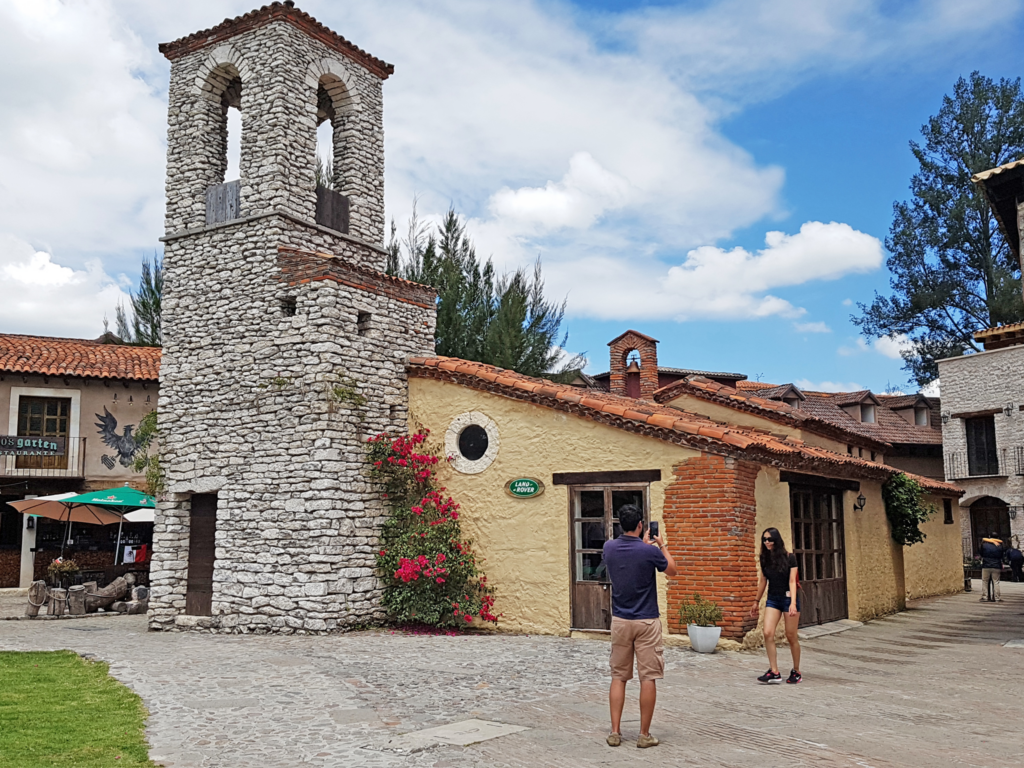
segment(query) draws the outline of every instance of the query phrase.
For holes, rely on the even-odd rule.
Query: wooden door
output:
[[[190,529],[186,603],[186,615],[210,616],[212,613],[213,574],[215,562],[215,544],[217,496],[213,494],[195,494],[191,499]]]
[[[973,544],[973,553],[978,554],[983,538],[989,537],[994,531],[1005,544],[1010,541],[1011,531],[1008,505],[1000,499],[992,497],[984,497],[971,505],[970,510]]]
[[[827,489],[794,487],[791,491],[791,505],[793,532],[793,551],[796,555],[799,570],[801,611],[800,626],[814,625],[846,618],[848,613],[842,497],[839,492]]]
[[[647,499],[647,486],[575,486],[570,488],[571,594],[572,629],[609,632],[611,624],[611,586],[603,560],[603,547],[605,542],[621,533],[618,523],[618,509],[627,504],[638,504],[645,514],[645,523],[649,518]]]

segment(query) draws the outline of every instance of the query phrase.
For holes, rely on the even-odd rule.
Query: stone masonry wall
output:
[[[990,496],[1001,499],[1011,506],[1024,505],[1024,476],[1018,474],[1016,450],[1024,444],[1024,354],[1024,346],[1015,346],[939,361],[939,369],[942,386],[942,412],[951,414],[999,409],[994,416],[996,443],[1003,466],[1000,476],[977,478],[946,478],[965,488],[966,492],[960,503],[963,508],[962,522],[966,547],[970,548],[970,513],[966,508],[981,497]],[[962,418],[950,418],[943,426],[943,451],[947,461],[952,454],[966,455],[967,448],[965,424]],[[1012,535],[1018,536],[1024,543],[1024,515],[1018,514],[1010,522]],[[1008,403],[1013,405],[1008,417],[1003,410]]]
[[[276,215],[170,240],[165,250],[164,345],[159,412],[168,494],[158,504],[152,568],[151,628],[197,627],[226,632],[323,632],[381,617],[379,586],[373,570],[377,530],[386,509],[365,475],[365,439],[381,431],[405,430],[408,405],[405,363],[409,356],[433,353],[434,311],[429,290],[396,280],[392,289],[344,278],[340,266],[326,279],[310,280],[295,266],[308,258],[311,270],[320,269],[331,253],[358,266],[373,259],[367,248]],[[184,616],[189,540],[189,498],[192,493],[218,493],[213,617]]]
[[[332,84],[340,116],[335,130],[336,167],[340,191],[350,197],[350,235],[378,246],[384,239],[383,118],[382,78],[286,22],[276,22],[243,32],[218,44],[193,51],[174,59],[171,70],[168,130],[166,232],[170,234],[205,227],[205,194],[208,187],[223,181],[224,159],[222,94],[231,77],[240,77],[242,126],[240,165],[242,217],[282,210],[312,223],[315,215],[315,172],[318,87],[322,79]],[[372,265],[383,267],[382,255]]]
[[[716,455],[705,454],[681,463],[674,468],[674,480],[665,490],[663,517],[669,546],[680,572],[676,578],[669,580],[667,621],[670,633],[686,632],[677,612],[683,600],[691,601],[695,592],[714,601],[723,609],[722,637],[740,640],[757,625],[757,618],[750,618],[748,611],[757,594],[757,571],[750,555],[755,538],[756,510],[755,484],[760,466]]]

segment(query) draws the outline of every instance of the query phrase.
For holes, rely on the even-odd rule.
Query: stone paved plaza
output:
[[[660,685],[654,731],[663,745],[643,752],[628,742],[616,750],[603,745],[607,726],[607,643],[594,640],[523,636],[430,637],[374,632],[314,637],[241,637],[147,632],[144,616],[48,621],[0,621],[0,650],[72,649],[110,662],[113,675],[141,694],[150,710],[149,735],[153,759],[173,768],[274,768],[278,766],[428,766],[439,768],[470,766],[613,766],[639,764],[711,766],[871,766],[1024,766],[1024,737],[1021,732],[1024,648],[1003,647],[1006,641],[1024,638],[1024,584],[1003,584],[1004,603],[980,604],[976,592],[914,603],[906,612],[839,634],[805,641],[804,684],[761,687],[753,679],[767,667],[763,653],[719,653],[707,657],[684,649],[666,649],[667,677]],[[475,718],[522,726],[528,729],[467,747],[435,746],[415,751],[401,748],[400,734]],[[635,683],[630,685],[623,735],[635,740],[638,724]],[[7,615],[19,608],[13,598],[2,598]],[[779,666],[789,663],[784,649]]]

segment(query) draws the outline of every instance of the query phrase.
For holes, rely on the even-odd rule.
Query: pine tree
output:
[[[387,264],[388,273],[433,287],[438,293],[435,349],[437,354],[486,363],[516,371],[525,375],[571,380],[587,362],[582,355],[572,356],[559,365],[568,336],[559,334],[564,318],[565,304],[546,301],[539,259],[531,272],[521,269],[497,279],[491,259],[480,260],[459,216],[450,208],[434,234],[418,219],[415,202],[405,238],[398,240],[396,223],[392,222]]]
[[[944,96],[940,111],[921,128],[925,143],[909,142],[920,169],[911,179],[912,200],[894,203],[894,218],[886,243],[892,290],[891,296],[876,295],[871,305],[859,304],[861,315],[850,318],[867,337],[907,336],[913,345],[903,353],[905,368],[921,386],[937,378],[936,360],[979,350],[971,335],[978,330],[1024,319],[1024,303],[1021,298],[1020,265],[1005,240],[978,185],[971,183],[971,175],[1024,157],[1024,104],[1019,79],[994,81],[974,71],[968,80],[961,78],[955,83],[952,96]]]
[[[139,290],[130,294],[131,313],[130,317],[123,304],[119,304],[116,310],[116,319],[117,335],[124,343],[141,346],[162,346],[161,315],[161,305],[163,282],[162,259],[155,253],[152,260],[144,258],[142,263]]]

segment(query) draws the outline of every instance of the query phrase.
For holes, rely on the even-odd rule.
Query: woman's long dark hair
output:
[[[775,527],[769,527],[761,534],[760,554],[759,558],[761,568],[763,573],[790,572],[788,553],[780,533]],[[765,536],[769,536],[774,544],[770,551],[764,543]]]

